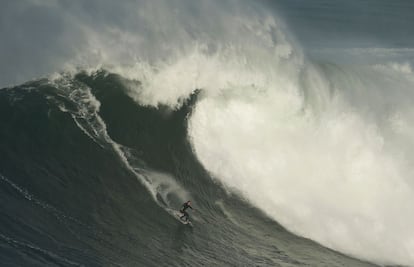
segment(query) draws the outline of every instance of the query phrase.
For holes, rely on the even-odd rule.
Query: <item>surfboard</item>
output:
[[[182,215],[183,214],[179,212],[175,212],[176,215],[179,221],[183,224],[187,225],[192,226],[192,224],[190,220],[186,221],[185,221],[180,218]]]

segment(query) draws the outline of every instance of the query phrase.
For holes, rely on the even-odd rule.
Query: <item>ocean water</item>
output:
[[[0,3],[0,60],[0,152],[0,266],[414,266],[414,180],[413,173],[414,129],[411,123],[414,118],[414,78],[412,69],[414,56],[414,3],[410,1],[286,1],[247,1],[237,0],[215,1],[165,0],[143,1],[6,1]],[[189,198],[196,210],[190,212],[193,227],[181,224],[173,213]]]

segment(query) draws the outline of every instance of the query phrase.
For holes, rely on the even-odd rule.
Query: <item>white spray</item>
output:
[[[192,45],[174,52],[165,60],[149,64],[140,62],[131,71],[119,70],[123,75],[142,82],[141,88],[131,88],[130,94],[139,104],[150,105],[166,104],[176,108],[196,88],[204,89],[189,120],[189,136],[196,155],[212,176],[230,189],[239,193],[294,233],[310,238],[328,247],[362,258],[384,263],[414,264],[414,216],[412,212],[414,200],[412,158],[414,132],[410,125],[414,112],[405,99],[414,96],[406,88],[413,88],[414,83],[405,66],[402,73],[395,68],[362,67],[356,71],[333,71],[327,76],[304,61],[299,50],[287,39],[278,23],[261,14],[261,19],[243,13],[233,14],[228,15],[231,34],[221,42],[211,37],[197,41],[189,39],[187,43]],[[243,27],[234,26],[234,21],[244,22]],[[220,31],[215,38],[222,36]]]

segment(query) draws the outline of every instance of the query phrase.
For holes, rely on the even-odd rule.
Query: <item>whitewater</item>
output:
[[[45,76],[35,84],[23,84],[24,93],[37,89],[45,93],[48,105],[55,105],[66,121],[70,118],[88,139],[121,163],[117,168],[130,175],[143,186],[138,194],[144,204],[149,203],[167,215],[182,201],[194,197],[208,215],[194,214],[195,227],[193,231],[218,221],[214,214],[219,213],[234,226],[224,226],[242,236],[256,226],[249,218],[259,216],[261,222],[273,221],[258,243],[258,252],[266,236],[279,240],[280,226],[290,234],[316,242],[311,247],[321,246],[358,260],[348,265],[367,264],[414,266],[414,164],[414,128],[411,123],[414,119],[414,82],[412,48],[349,47],[309,48],[291,27],[281,11],[273,11],[273,6],[265,1],[125,1],[110,13],[111,4],[91,1],[91,10],[100,10],[93,16],[99,23],[87,20],[88,7],[57,2],[25,1],[32,11],[52,10],[64,16],[58,19],[66,33],[58,50],[65,48],[67,55],[44,63],[34,73],[29,66],[20,74],[25,78],[2,79],[5,95],[14,90],[10,83],[26,82],[33,77]],[[55,206],[64,209],[66,200],[49,206],[18,184],[24,184],[29,188],[31,183],[12,181],[10,170],[4,166],[0,171],[1,180],[28,198],[34,198],[43,210],[50,210],[60,218],[77,218],[76,214],[62,216]],[[186,173],[193,162],[176,142],[189,149],[207,175],[199,181]],[[292,266],[307,262],[299,257],[290,262],[258,262],[264,266]],[[108,94],[101,88],[121,88],[122,96]],[[183,124],[183,129],[161,124],[170,119]],[[114,258],[106,264],[123,266],[132,264],[119,262]],[[260,210],[252,215],[243,215],[243,208]],[[150,125],[161,126],[163,134],[153,133]],[[147,248],[152,254],[163,244],[162,237],[154,248]],[[239,242],[223,234],[223,243]],[[141,221],[142,228],[152,232],[149,222]],[[191,262],[184,258],[180,263],[199,265],[202,261]],[[130,259],[140,258],[141,253],[131,254]],[[163,229],[165,222],[160,222],[156,229]],[[86,224],[76,220],[76,228]],[[213,232],[206,230],[201,240]],[[152,144],[165,145],[165,151]],[[12,244],[7,235],[0,238]],[[160,117],[152,114],[156,110],[161,111]],[[123,105],[132,108],[121,112]],[[133,191],[121,196],[134,196]],[[5,162],[14,162],[11,155]],[[140,214],[149,212],[142,207]],[[110,14],[114,20],[105,21]],[[76,265],[68,259],[65,264]],[[141,128],[148,132],[140,135]],[[121,212],[111,207],[113,213]],[[120,197],[113,197],[114,204]],[[18,102],[19,96],[12,96]]]

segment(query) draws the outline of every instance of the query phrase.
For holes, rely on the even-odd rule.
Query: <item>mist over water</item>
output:
[[[69,72],[77,72],[79,68],[96,70],[103,67],[122,76],[129,96],[139,105],[158,107],[164,105],[176,111],[199,88],[198,100],[188,118],[188,137],[197,158],[212,177],[230,192],[238,194],[293,233],[313,240],[327,247],[358,258],[378,263],[414,265],[414,176],[414,127],[410,124],[414,119],[414,77],[412,71],[412,62],[400,53],[412,54],[408,48],[387,49],[346,47],[314,48],[302,47],[301,40],[280,17],[267,9],[270,4],[250,1],[155,1],[125,1],[122,5],[92,1],[88,4],[30,1],[9,8],[22,15],[46,10],[64,14],[63,18],[54,18],[73,38],[66,40],[67,35],[59,41],[65,43],[44,58],[50,58],[64,50],[63,58],[41,64],[40,73],[32,71],[30,63],[22,74],[25,78],[61,70],[62,65]],[[2,84],[17,82],[19,77],[2,77]],[[169,181],[164,183],[181,191],[179,184]],[[94,20],[89,19],[87,11],[92,11]],[[124,155],[119,146],[114,144],[120,155]]]

